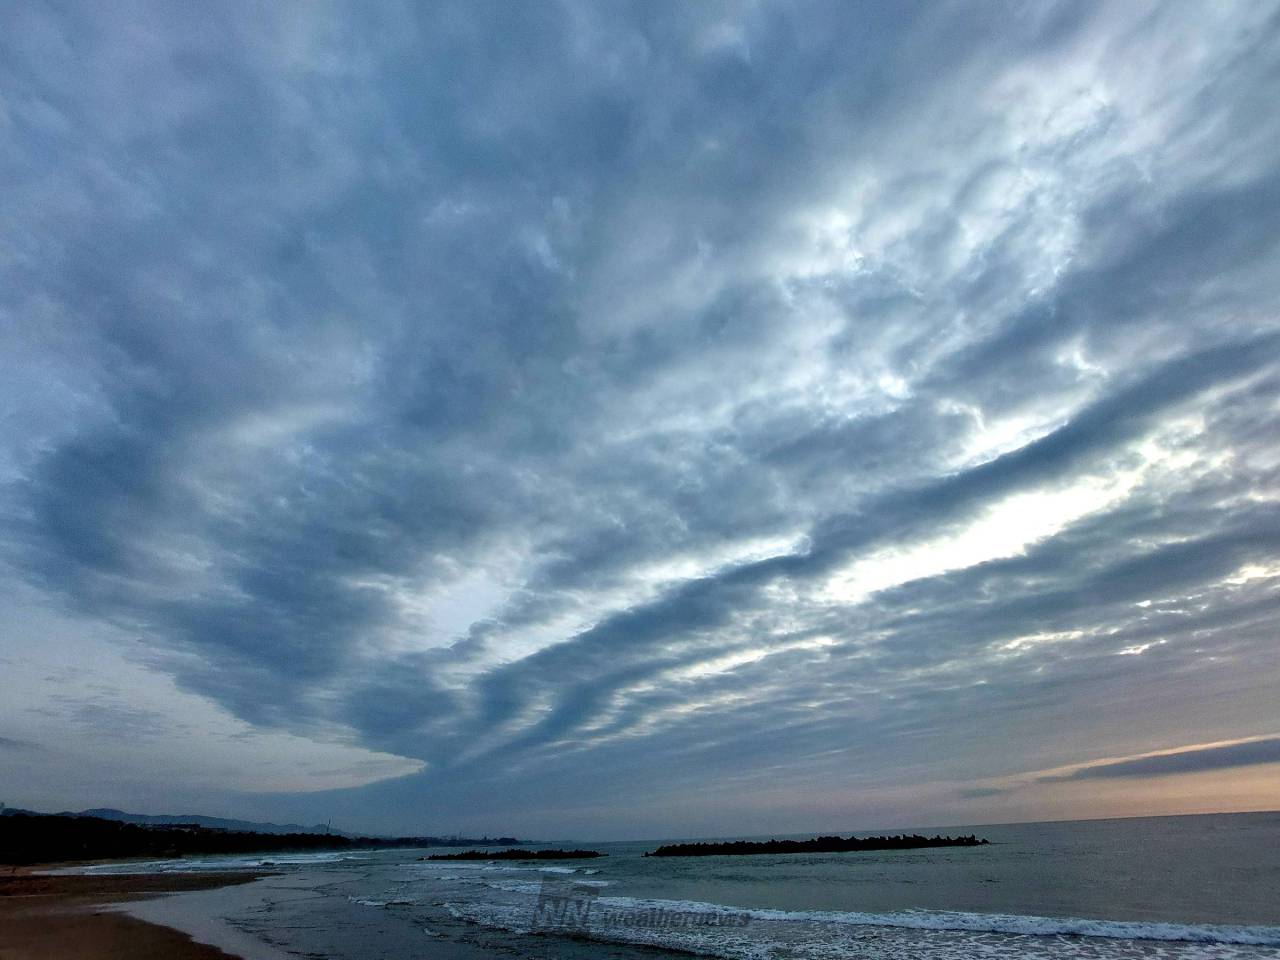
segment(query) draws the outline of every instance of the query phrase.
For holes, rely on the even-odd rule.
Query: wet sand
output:
[[[260,878],[264,874],[236,873],[48,876],[22,870],[0,877],[0,960],[162,960],[235,960],[234,956],[214,947],[193,941],[187,934],[128,915],[111,905],[178,892],[203,890],[245,883]]]

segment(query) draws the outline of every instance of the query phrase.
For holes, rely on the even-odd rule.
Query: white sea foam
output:
[[[752,920],[906,928],[910,929],[1014,934],[1029,936],[1079,936],[1114,939],[1169,941],[1267,946],[1280,946],[1280,926],[1222,925],[1043,917],[1024,915],[917,910],[883,913],[828,911],[788,911],[772,909],[741,909],[697,901],[650,900],[626,897],[600,897],[597,904],[623,910],[662,910],[687,914],[736,912],[747,914]]]
[[[56,875],[93,874],[118,875],[164,873],[185,873],[263,869],[279,866],[299,866],[364,861],[368,858],[350,854],[325,852],[321,853],[287,853],[252,856],[215,856],[168,859],[125,861],[61,868],[47,872]]]
[[[513,878],[511,879],[487,879],[482,881],[483,885],[490,889],[519,893],[538,894],[543,890],[542,882],[537,880],[525,880]],[[601,888],[608,886],[612,883],[606,880],[580,880],[576,879],[572,882],[575,886]]]
[[[580,872],[577,868],[561,866],[542,866],[520,865],[516,863],[495,861],[475,862],[427,861],[433,870],[446,870],[496,872],[509,873],[534,872],[562,874],[575,874]],[[590,870],[583,873],[597,873],[597,870]]]
[[[542,885],[538,881],[512,880],[487,880],[483,882],[487,888],[499,891],[532,894],[537,894]]]
[[[1142,936],[1122,939],[1118,927],[1103,926],[1110,933],[1067,935],[1075,921],[1030,917],[989,917],[958,922],[956,913],[862,914],[760,910],[744,911],[701,902],[646,900],[623,897],[601,897],[594,902],[585,925],[572,928],[575,935],[606,942],[648,945],[727,960],[777,960],[780,956],[804,960],[841,960],[853,956],[874,960],[1048,960],[1272,960],[1279,955],[1270,947],[1255,945],[1248,935],[1232,940],[1205,940],[1203,928],[1193,928],[1198,939],[1160,940],[1154,934],[1187,933],[1184,925],[1138,924],[1131,932]],[[454,917],[519,933],[538,932],[529,901],[446,903]],[[1270,928],[1213,928],[1207,930],[1230,937],[1242,930],[1278,932]],[[702,923],[699,917],[719,913],[719,922]],[[1087,925],[1109,922],[1077,921]],[[746,915],[747,923],[733,921]]]
[[[349,901],[359,905],[375,907],[383,907],[397,905],[412,905],[418,902],[411,898],[398,897],[385,899],[348,897]]]

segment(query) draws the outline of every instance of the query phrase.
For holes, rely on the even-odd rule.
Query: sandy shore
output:
[[[257,880],[262,874],[233,873],[47,876],[24,871],[0,878],[0,960],[162,960],[234,960],[233,955],[211,946],[195,942],[186,934],[130,916],[110,905],[175,892],[205,890]]]

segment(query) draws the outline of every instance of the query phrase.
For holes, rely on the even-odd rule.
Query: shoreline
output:
[[[208,917],[208,929],[188,923],[166,923],[153,908],[175,898],[169,894],[210,892],[242,886],[271,875],[262,873],[146,874],[97,875],[36,873],[34,867],[21,867],[0,878],[0,954],[8,960],[126,960],[140,956],[161,956],[178,960],[256,960],[240,951],[228,951],[236,936],[219,936],[212,926],[219,922]],[[227,926],[228,934],[239,933]]]

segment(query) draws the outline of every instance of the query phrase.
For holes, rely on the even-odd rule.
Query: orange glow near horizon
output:
[[[991,808],[1011,808],[1019,811],[1018,820],[1069,820],[1124,817],[1270,811],[1280,809],[1280,762],[1248,767],[1144,777],[1107,778],[1031,784],[991,803]]]

